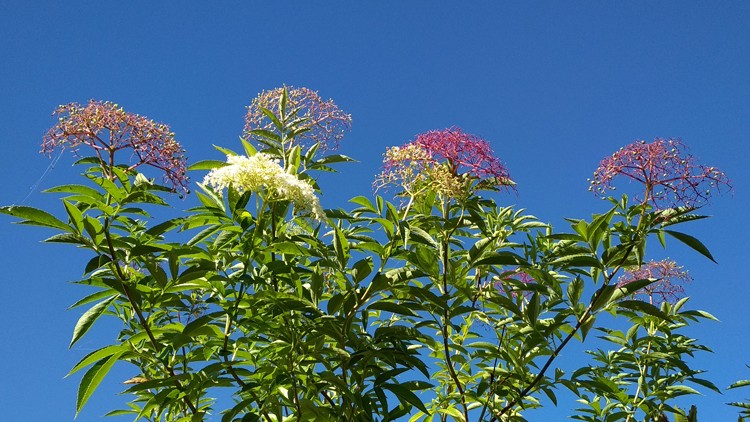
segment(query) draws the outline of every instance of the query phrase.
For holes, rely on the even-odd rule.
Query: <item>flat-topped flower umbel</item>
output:
[[[448,198],[460,198],[466,196],[472,182],[477,181],[484,183],[489,187],[497,189],[514,186],[506,167],[494,155],[488,142],[474,135],[464,133],[460,128],[453,127],[448,129],[431,131],[418,135],[413,141],[402,146],[389,148],[384,155],[383,170],[377,177],[374,185],[378,189],[391,185],[400,187],[405,195],[414,195],[425,189],[429,188]]]
[[[143,116],[125,111],[119,105],[106,101],[91,101],[85,106],[75,103],[59,106],[53,114],[60,116],[57,124],[45,134],[41,152],[50,155],[59,147],[69,148],[76,152],[82,144],[92,148],[102,164],[115,166],[114,156],[117,151],[128,149],[132,150],[131,162],[136,161],[128,167],[129,172],[142,165],[147,165],[164,171],[164,179],[171,184],[173,189],[188,192],[188,178],[186,174],[186,160],[183,154],[184,151],[167,125],[155,122]]]
[[[714,191],[731,190],[731,184],[725,174],[715,167],[700,165],[695,158],[687,152],[687,148],[680,140],[655,138],[654,142],[637,141],[623,148],[601,161],[590,182],[589,190],[593,191],[598,195],[604,197],[608,191],[614,189],[613,180],[620,175],[643,184],[645,188],[643,196],[636,199],[652,204],[656,209],[662,209],[683,206],[694,208],[706,203]]]
[[[275,200],[287,200],[291,202],[299,209],[309,211],[314,219],[319,220],[324,218],[324,213],[312,185],[306,181],[298,179],[295,175],[285,172],[278,162],[265,153],[258,153],[250,157],[231,155],[227,156],[228,165],[211,170],[204,179],[204,184],[209,185],[221,192],[225,188],[233,188],[242,193],[247,191],[256,192],[265,192],[270,196],[266,199]]]
[[[276,127],[273,121],[262,109],[268,110],[278,119],[283,113],[290,117],[291,122],[298,121],[299,128],[304,130],[294,137],[294,142],[308,146],[318,143],[322,150],[336,150],[346,131],[351,129],[352,116],[345,113],[331,100],[324,101],[317,92],[307,88],[281,87],[275,89],[264,91],[251,102],[245,117],[245,123],[244,138],[249,139],[256,139],[253,130],[265,130],[274,132]],[[284,89],[287,89],[287,102],[285,110],[281,110],[281,101]]]
[[[649,279],[656,279],[658,280],[635,293],[637,294],[649,296],[649,302],[653,304],[659,304],[663,302],[668,302],[673,304],[685,296],[684,283],[692,281],[692,278],[686,270],[675,262],[668,259],[658,261],[652,261],[645,263],[639,267],[626,271],[619,279],[618,286],[622,286],[638,280]]]

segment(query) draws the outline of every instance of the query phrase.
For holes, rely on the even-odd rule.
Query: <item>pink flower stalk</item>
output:
[[[657,210],[679,206],[698,207],[708,201],[714,191],[731,190],[731,184],[725,174],[716,168],[699,164],[693,156],[687,153],[687,148],[680,140],[655,138],[654,142],[636,141],[601,161],[594,174],[594,178],[589,180],[591,185],[589,189],[604,198],[608,190],[615,189],[612,182],[616,176],[621,175],[641,183],[645,186],[644,196],[638,200],[651,203]]]
[[[484,181],[494,188],[510,187],[514,185],[506,168],[494,155],[488,142],[474,135],[464,133],[460,128],[454,127],[443,130],[435,130],[418,135],[415,140],[400,147],[389,148],[384,156],[383,170],[374,183],[376,189],[392,185],[400,186],[407,195],[417,194],[421,188],[429,187],[448,197],[457,198],[466,193],[468,183],[474,180]]]
[[[649,302],[653,304],[659,304],[663,302],[668,302],[673,304],[685,296],[684,283],[693,281],[688,272],[671,260],[666,259],[659,261],[651,261],[638,268],[627,270],[619,279],[617,286],[623,286],[638,280],[649,279],[656,279],[659,280],[639,290],[636,294],[645,295],[649,297]]]
[[[41,152],[50,156],[57,147],[71,148],[75,153],[82,144],[93,149],[102,163],[110,166],[115,165],[114,158],[115,151],[131,148],[135,163],[130,165],[127,170],[131,171],[142,165],[152,166],[164,171],[164,180],[171,184],[174,191],[178,189],[188,192],[188,178],[186,174],[186,161],[183,155],[184,151],[167,125],[155,122],[143,116],[124,111],[118,104],[92,100],[85,106],[75,103],[59,106],[52,114],[60,116],[57,124],[44,135]]]
[[[295,142],[299,144],[311,145],[319,142],[321,150],[335,150],[344,136],[345,132],[351,129],[351,115],[344,113],[331,99],[324,101],[317,92],[303,87],[298,88],[286,87],[288,96],[286,113],[290,114],[294,111],[298,111],[292,120],[300,118],[305,120],[301,126],[310,130],[296,137]],[[276,127],[271,120],[261,109],[266,109],[270,111],[276,116],[280,116],[280,102],[284,87],[280,87],[262,92],[258,97],[254,99],[248,109],[245,120],[244,136],[248,139],[253,139],[252,130],[266,130],[277,132]]]

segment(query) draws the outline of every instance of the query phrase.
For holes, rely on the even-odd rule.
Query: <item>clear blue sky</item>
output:
[[[55,122],[50,114],[57,104],[92,99],[112,100],[131,110],[171,125],[193,160],[222,158],[211,143],[237,149],[245,106],[262,90],[285,84],[312,87],[353,115],[353,129],[340,151],[361,161],[343,168],[340,177],[323,179],[324,207],[344,207],[346,198],[369,192],[386,146],[402,144],[418,132],[457,125],[490,141],[518,184],[518,194],[501,197],[563,230],[563,217],[584,217],[605,207],[587,191],[586,181],[601,158],[633,140],[680,136],[702,162],[719,167],[734,181],[735,194],[716,198],[706,212],[716,217],[692,223],[689,232],[705,241],[720,264],[716,265],[674,242],[668,255],[689,269],[695,280],[688,288],[692,306],[713,312],[722,322],[703,324],[692,333],[716,352],[699,356],[693,365],[710,370],[706,376],[722,388],[739,378],[750,378],[749,327],[748,241],[750,97],[750,2],[698,2],[639,1],[627,2],[221,2],[221,6],[202,2],[0,2],[0,181],[0,204],[20,204],[50,163],[37,153],[43,132]],[[63,246],[38,243],[49,231],[13,225],[4,217],[0,221],[4,301],[0,311],[2,321],[0,407],[3,421],[73,420],[77,378],[62,378],[81,356],[111,339],[113,325],[93,331],[70,352],[66,348],[80,311],[64,310],[87,290],[68,283],[80,277],[87,255]],[[124,366],[113,371],[78,419],[92,421],[124,402],[120,382],[135,374]],[[61,213],[59,202],[38,190],[77,180],[72,157],[64,156],[23,203]],[[720,396],[713,393],[689,401],[698,404],[702,420],[736,420],[736,412],[722,403],[750,396],[742,390]],[[530,414],[530,420],[562,420],[576,404],[568,401],[546,415]],[[653,257],[664,257],[664,252],[652,247]],[[176,207],[189,208],[190,198]]]

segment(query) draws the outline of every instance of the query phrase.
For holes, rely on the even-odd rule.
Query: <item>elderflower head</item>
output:
[[[732,187],[731,183],[725,174],[717,168],[700,164],[695,157],[687,152],[687,147],[678,139],[664,139],[656,138],[653,142],[637,141],[628,145],[601,161],[593,176],[589,181],[590,185],[589,190],[602,197],[610,190],[614,189],[613,180],[620,177],[643,184],[645,189],[643,196],[636,199],[651,203],[656,210],[679,206],[698,207],[706,203],[715,192],[731,191]]]
[[[98,101],[92,100],[87,104],[72,103],[60,106],[52,113],[59,116],[58,123],[50,129],[43,138],[42,153],[50,155],[58,148],[68,148],[76,152],[83,146],[93,149],[102,164],[111,166],[117,164],[114,160],[115,153],[122,150],[131,150],[131,159],[126,171],[130,172],[143,165],[156,168],[164,172],[164,180],[171,184],[174,191],[189,192],[186,171],[187,165],[183,148],[175,139],[175,135],[167,125],[156,122],[146,117],[125,110],[117,104],[107,101]]]
[[[282,104],[281,99],[285,88],[287,93],[286,113],[296,113],[295,117],[301,124],[300,128],[308,129],[300,132],[293,141],[306,145],[319,144],[322,150],[335,150],[347,131],[351,129],[352,118],[342,110],[330,99],[326,101],[321,98],[317,91],[302,87],[285,86],[262,92],[247,108],[245,131],[244,136],[248,139],[258,139],[252,131],[260,129],[274,132],[278,130],[275,124],[263,110],[271,111],[275,116],[280,116]]]
[[[234,155],[227,156],[227,166],[211,170],[204,179],[204,183],[220,191],[226,188],[233,188],[242,193],[248,191],[257,192],[264,191],[268,193],[271,200],[287,200],[293,203],[296,208],[309,211],[316,220],[324,218],[324,213],[312,186],[309,182],[298,179],[295,175],[285,172],[278,162],[265,153],[259,153],[250,157]]]
[[[659,261],[651,261],[638,267],[627,270],[619,279],[618,286],[623,286],[638,280],[647,279],[656,279],[657,281],[637,291],[636,294],[647,296],[652,304],[660,304],[664,302],[675,303],[680,299],[685,296],[685,291],[683,285],[688,282],[692,281],[692,278],[686,270],[674,261],[666,259]]]
[[[430,131],[419,135],[412,141],[403,146],[389,148],[384,155],[383,170],[376,178],[374,185],[377,190],[389,186],[397,186],[403,189],[403,193],[410,196],[416,195],[425,189],[430,189],[447,198],[462,198],[471,193],[473,181],[479,181],[490,187],[497,189],[508,188],[512,189],[514,185],[505,166],[494,155],[488,142],[474,135],[464,133],[460,128],[454,127],[443,130]]]

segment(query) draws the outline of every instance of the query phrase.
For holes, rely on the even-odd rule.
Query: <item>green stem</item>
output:
[[[154,348],[155,354],[159,354],[161,350],[160,345],[156,339],[150,328],[147,320],[134,298],[126,282],[128,278],[124,273],[119,264],[118,260],[109,230],[110,222],[110,217],[106,217],[103,230],[111,258],[111,262],[115,269],[119,282],[128,301],[136,314],[140,324],[146,333]],[[195,406],[186,394],[184,398],[185,403],[189,408],[193,414],[197,414],[197,410]],[[166,362],[162,362],[169,375],[175,378],[175,373],[171,365],[167,364]],[[185,389],[179,381],[175,379],[174,383],[180,392],[185,393]]]
[[[501,416],[505,414],[523,398],[529,394],[543,378],[546,372],[557,357],[570,340],[575,336],[580,329],[588,320],[592,316],[593,310],[593,306],[597,301],[598,297],[603,293],[605,287],[609,285],[614,276],[622,267],[635,246],[635,243],[631,243],[623,257],[610,275],[604,272],[605,282],[601,289],[599,289],[592,299],[582,316],[578,319],[574,328],[564,339],[547,360],[537,375],[527,387],[521,391],[519,395],[508,403],[499,413],[500,414],[492,417],[491,421],[496,420],[497,416]]]
[[[456,372],[451,358],[449,346],[449,333],[450,315],[449,308],[446,303],[446,307],[442,316],[443,320],[441,325],[442,331],[444,355],[449,374],[461,398],[462,409],[465,421],[469,421],[468,414],[468,409],[465,396],[465,392]],[[442,246],[443,250],[442,259],[443,263],[442,280],[442,287],[443,293],[448,298],[448,278],[450,254],[450,238],[455,230],[453,229],[445,233]],[[442,206],[443,217],[444,221],[448,221],[448,203],[444,200]]]

